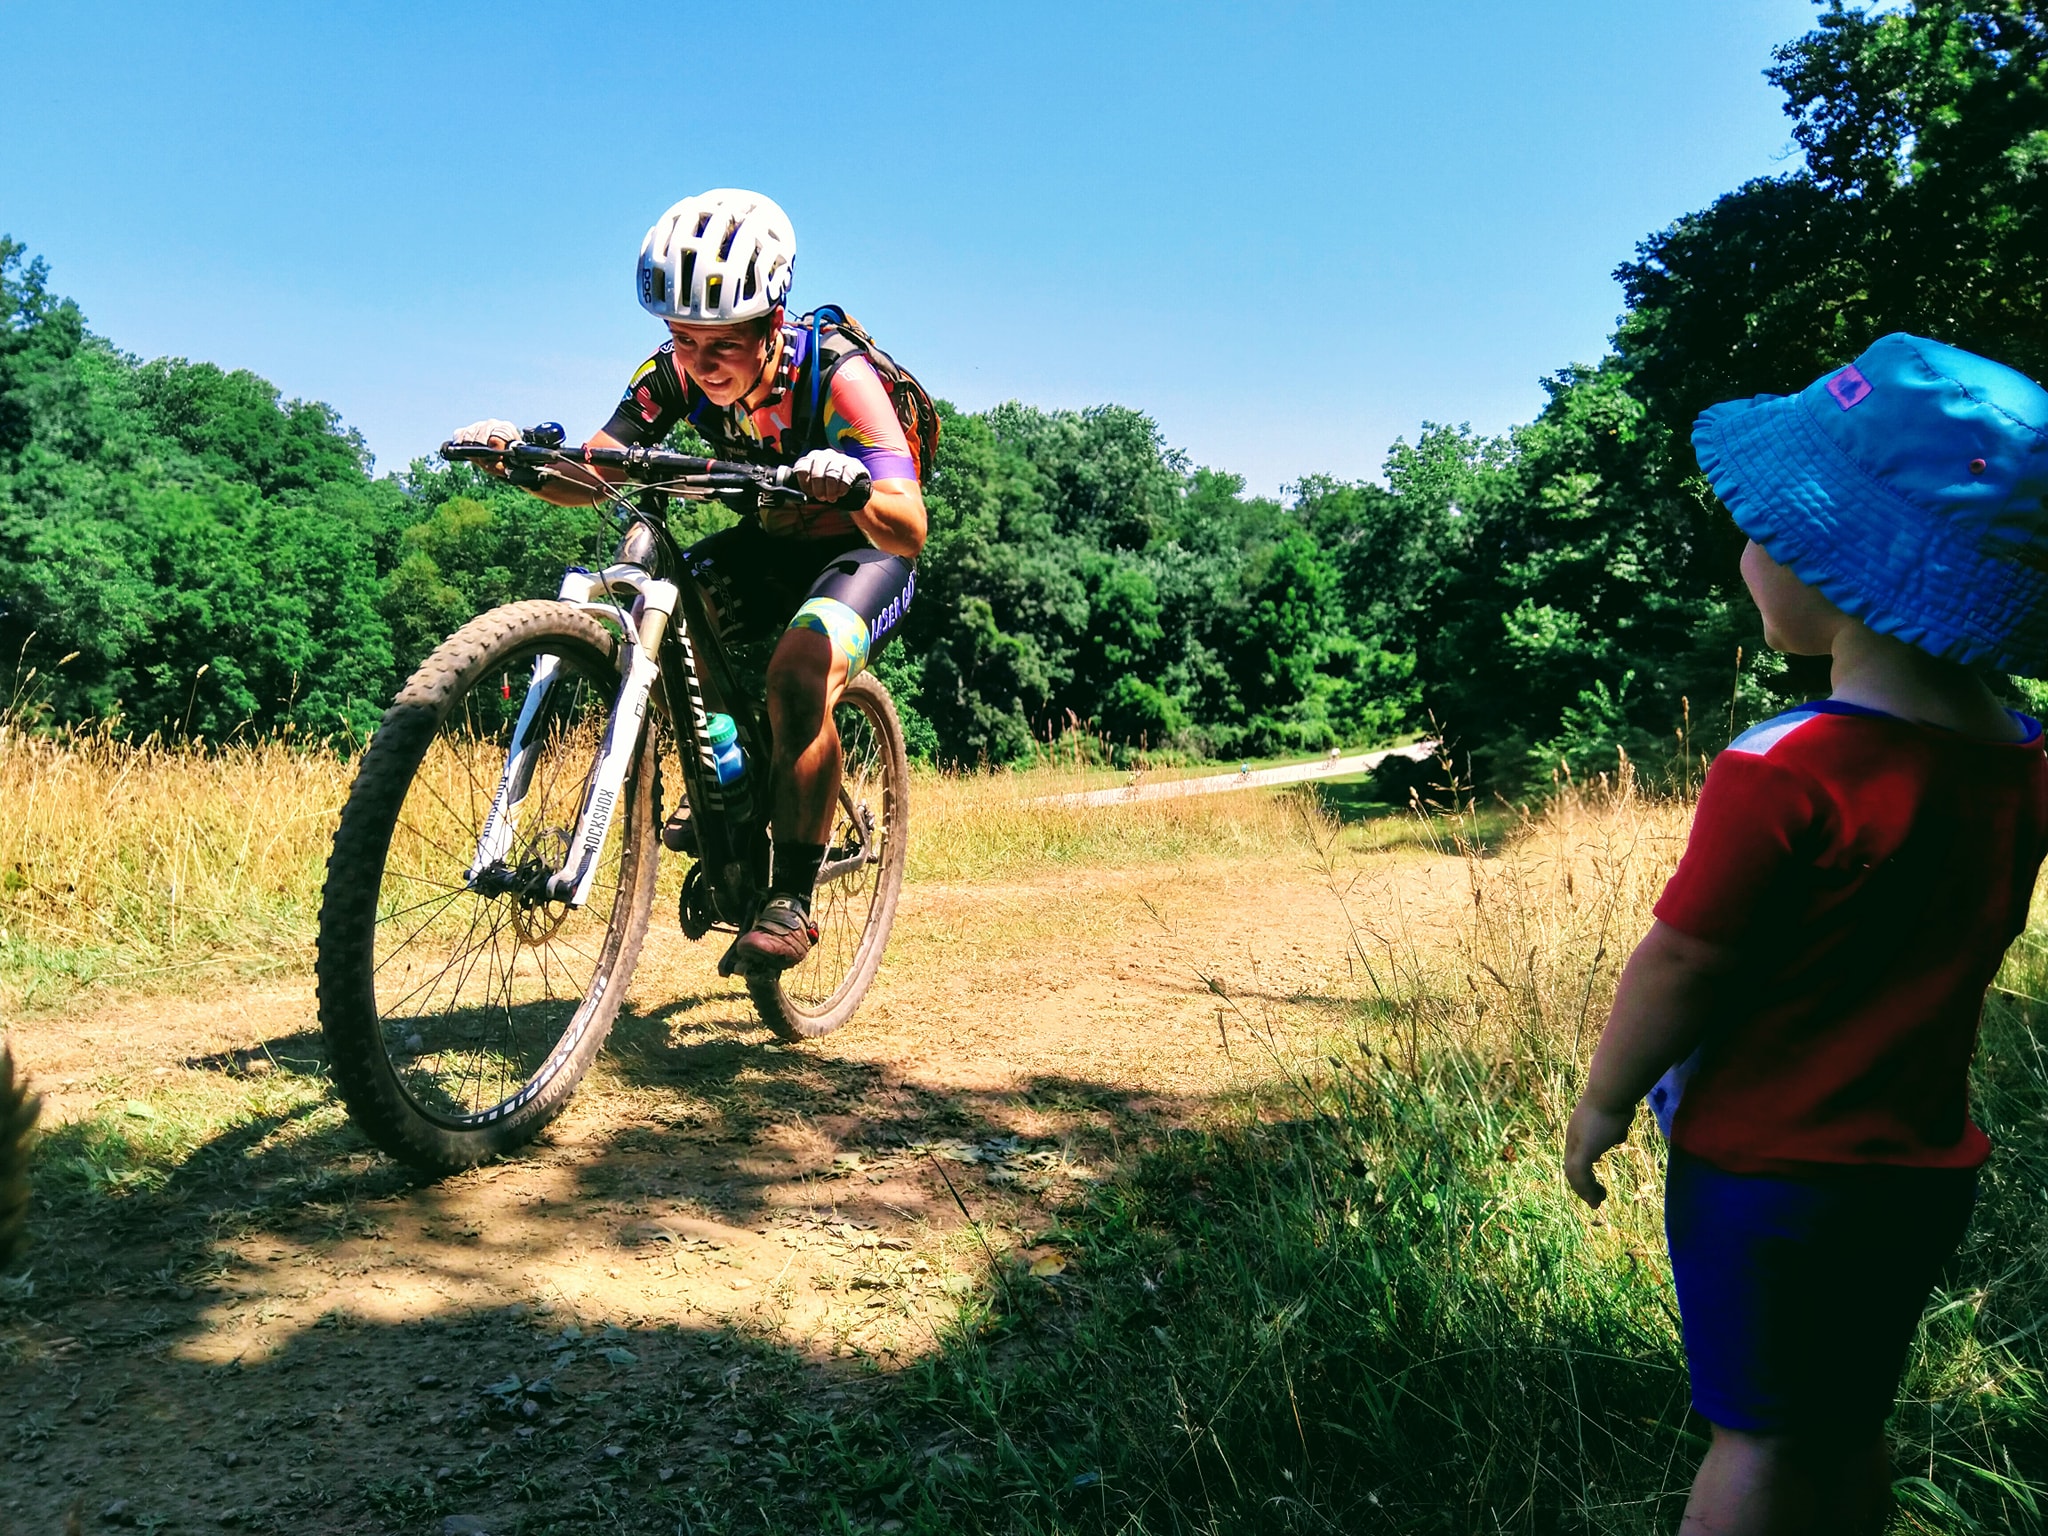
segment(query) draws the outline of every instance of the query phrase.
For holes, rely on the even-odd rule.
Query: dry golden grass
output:
[[[1375,1035],[1410,1074],[1449,1053],[1474,1064],[1499,1089],[1512,1088],[1561,1131],[1628,956],[1653,921],[1652,907],[1682,854],[1693,811],[1689,800],[1642,794],[1625,761],[1617,778],[1583,788],[1567,784],[1498,839],[1487,839],[1470,813],[1409,821],[1417,836],[1438,851],[1462,856],[1466,881],[1456,905],[1421,909],[1413,900],[1354,888],[1346,899]],[[1655,1164],[1647,1122],[1635,1140],[1614,1155],[1629,1165],[1627,1185],[1652,1187]],[[1324,861],[1334,875],[1340,866],[1333,848]]]
[[[307,967],[332,830],[355,770],[355,758],[269,743],[201,750],[125,741],[102,731],[51,737],[0,725],[0,997],[18,1007],[48,1007],[88,986],[154,991]],[[1028,801],[1102,783],[1101,775],[1081,766],[984,774],[913,773],[910,807],[910,879],[947,882],[1003,882],[1045,869],[1274,855],[1302,845],[1304,806],[1296,797],[1260,792],[1091,807],[1029,805]],[[1352,841],[1408,839],[1410,828],[1399,820],[1343,834]],[[670,859],[662,890],[671,902],[678,869]]]
[[[240,745],[206,752],[118,740],[103,731],[52,739],[0,725],[0,984],[19,1004],[34,1005],[94,982],[178,984],[180,972],[212,970],[247,973],[305,963],[328,842],[353,770],[353,761],[276,744]]]
[[[944,881],[998,881],[1047,867],[1105,865],[1272,854],[1300,846],[1303,835],[1302,804],[1296,797],[1262,792],[1149,800],[1103,806],[1031,804],[1045,797],[1104,787],[1102,775],[1060,767],[1039,767],[1023,771],[967,774],[920,771],[912,775],[909,878]]]
[[[1466,865],[1469,900],[1457,915],[1433,914],[1419,930],[1407,910],[1396,906],[1390,930],[1361,931],[1365,955],[1379,958],[1391,983],[1409,995],[1438,991],[1447,964],[1458,987],[1456,1036],[1469,1047],[1484,1044],[1505,1054],[1583,1058],[1602,1019],[1619,967],[1652,920],[1650,911],[1682,852],[1692,813],[1689,801],[1643,795],[1625,766],[1618,781],[1584,789],[1566,785],[1491,848],[1466,814],[1419,823],[1419,830],[1441,851],[1459,853]]]

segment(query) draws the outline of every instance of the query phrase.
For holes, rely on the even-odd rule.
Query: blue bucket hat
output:
[[[1741,529],[1781,565],[1868,626],[1952,661],[2030,675],[2048,673],[2048,392],[2019,372],[1955,347],[1900,332],[1878,339],[1850,365],[1825,375],[1798,394],[1720,403],[1700,414],[1691,437],[1702,469]]]

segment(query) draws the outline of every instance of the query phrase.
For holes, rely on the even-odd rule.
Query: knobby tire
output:
[[[749,975],[747,985],[760,1017],[783,1039],[793,1041],[826,1035],[846,1023],[857,1010],[880,965],[900,896],[907,855],[908,764],[900,720],[885,685],[868,673],[851,680],[833,712],[840,723],[845,788],[829,849],[840,845],[848,822],[848,800],[873,812],[882,858],[854,878],[821,884],[812,906],[820,940],[804,963],[776,975]]]
[[[474,732],[458,740],[464,722],[515,714],[535,654],[561,656],[566,677],[588,687],[583,714],[561,726],[562,761],[571,764],[608,715],[620,673],[622,645],[617,636],[583,612],[551,600],[503,606],[471,621],[434,651],[399,692],[364,756],[337,829],[320,913],[317,964],[319,1014],[336,1084],[354,1122],[388,1155],[432,1175],[446,1174],[504,1155],[530,1141],[558,1114],[600,1050],[617,1013],[646,934],[656,874],[657,733],[650,708],[602,856],[618,858],[601,939],[594,932],[599,898],[577,913],[504,895],[489,901],[461,884],[480,824],[433,837],[405,824],[404,856],[432,853],[438,880],[386,872],[396,835],[417,788],[435,794],[425,765],[433,748],[488,765],[491,743]],[[417,1015],[379,1004],[378,916],[384,906],[388,946],[414,905],[429,911],[419,931],[450,913],[447,931],[485,929],[492,948],[453,981],[445,1017],[425,1014],[443,980],[434,978]],[[511,1091],[464,1106],[421,1062],[445,1049],[423,1037],[444,1024],[458,1065],[464,1049],[495,1068]],[[572,957],[547,972],[547,948],[571,917],[583,922],[588,980],[576,976]],[[458,1009],[457,1000],[480,965],[503,966],[502,1000],[492,995],[497,972],[485,976],[485,1005]],[[538,957],[521,984],[531,990],[535,963],[547,996],[514,1002],[514,979],[522,949]],[[467,772],[473,809],[479,782],[492,789],[504,755],[498,748],[495,769]],[[456,1041],[492,1030],[511,1042],[495,1052]],[[575,793],[573,768],[561,775],[563,801]],[[596,769],[593,737],[584,778]],[[459,821],[446,795],[438,803]],[[485,1065],[473,1073],[483,1090]]]

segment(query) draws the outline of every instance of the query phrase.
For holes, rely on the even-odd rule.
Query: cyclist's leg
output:
[[[856,669],[853,656],[841,638],[821,629],[791,627],[783,635],[768,669],[768,707],[776,747],[771,772],[772,812],[778,856],[786,844],[816,844],[821,852],[830,833],[839,785],[839,743],[831,711]],[[798,893],[800,887],[777,885],[786,894]]]
[[[901,622],[915,594],[914,566],[907,560],[865,547],[832,556],[779,642],[768,671],[768,705],[775,742],[771,781],[774,833],[770,903],[741,947],[760,962],[794,963],[809,949],[808,910],[835,816],[841,769],[840,744],[831,711],[850,679],[864,669],[874,650]]]

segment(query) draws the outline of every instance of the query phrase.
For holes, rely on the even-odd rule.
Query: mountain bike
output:
[[[696,856],[681,880],[678,920],[689,938],[745,931],[767,897],[770,727],[760,690],[744,688],[667,521],[672,498],[720,501],[749,516],[774,499],[803,499],[782,470],[642,448],[565,448],[552,425],[505,449],[443,444],[444,459],[502,467],[521,484],[557,476],[590,486],[586,467],[618,472],[602,503],[625,525],[615,562],[600,571],[571,568],[554,599],[511,603],[469,621],[422,662],[385,714],[360,763],[334,839],[318,925],[318,1008],[336,1083],[352,1118],[386,1153],[430,1173],[457,1171],[529,1142],[561,1109],[594,1060],[621,1006],[648,928],[662,843],[664,767],[679,769]],[[850,1019],[878,970],[905,871],[908,773],[900,721],[884,684],[868,672],[853,677],[834,709],[844,775],[812,913],[819,938],[804,962],[782,973],[744,978],[759,1016],[785,1040],[821,1036]],[[731,715],[747,770],[723,784],[709,719],[713,709]]]

